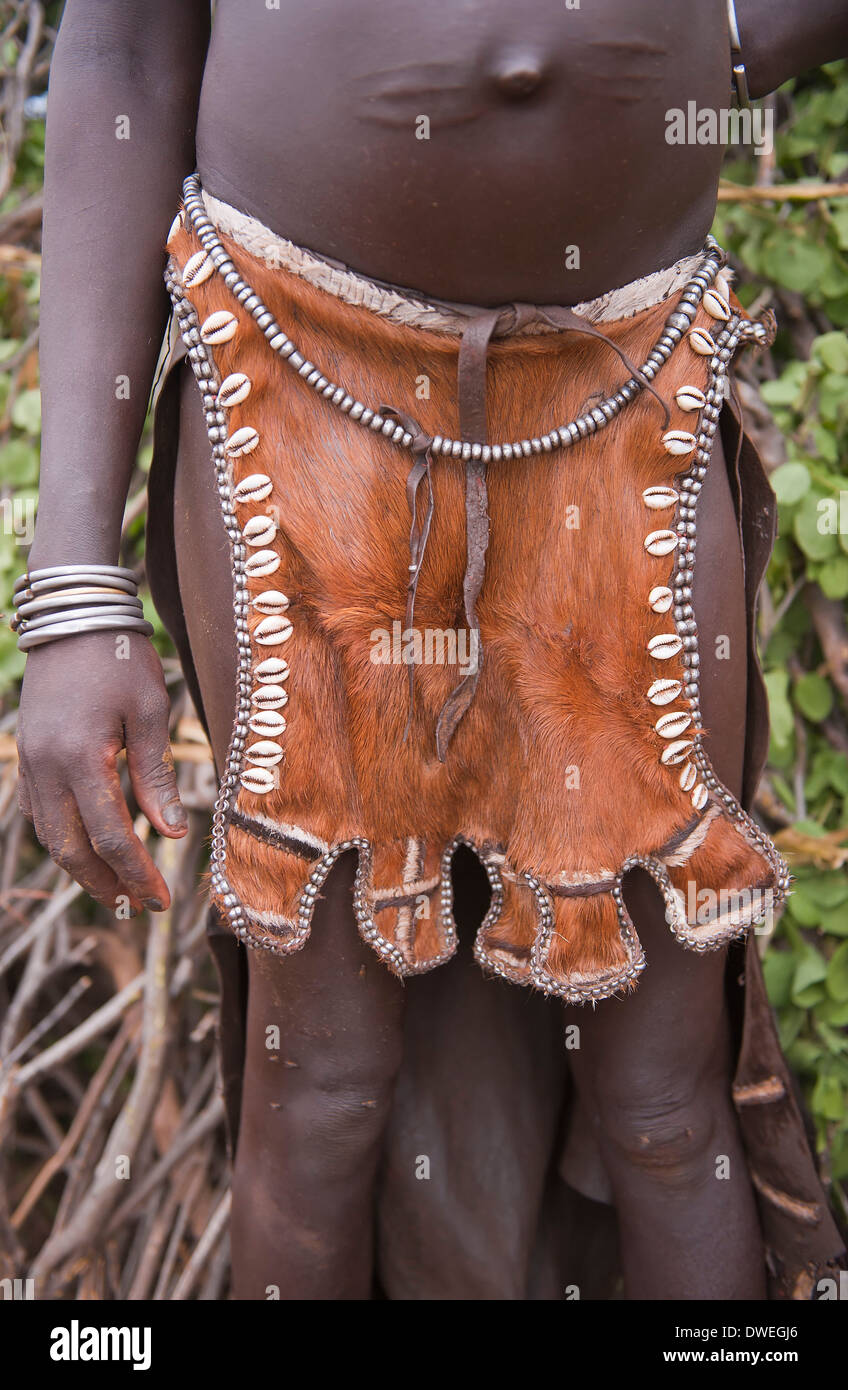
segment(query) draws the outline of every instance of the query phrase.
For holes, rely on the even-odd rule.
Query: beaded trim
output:
[[[681,661],[689,674],[682,691],[688,702],[694,731],[690,740],[681,740],[679,756],[674,743],[666,744],[662,760],[672,767],[681,761],[680,788],[691,791],[692,804],[699,812],[711,801],[721,804],[743,838],[769,861],[777,879],[776,900],[781,901],[792,878],[787,864],[772,843],[715,775],[703,744],[701,724],[697,627],[691,601],[696,547],[696,517],[697,503],[712,453],[726,387],[729,364],[741,342],[752,342],[762,346],[769,340],[769,330],[765,323],[746,320],[728,311],[728,320],[713,342],[714,351],[710,355],[710,378],[697,434],[692,435],[693,461],[688,471],[674,482],[678,494],[675,550],[675,570],[670,581],[673,591],[672,615],[676,634],[682,646]],[[740,928],[731,926],[704,941],[704,928],[691,927],[677,905],[667,919],[676,938],[696,950],[711,949],[738,934]],[[701,340],[691,347],[700,353],[708,336],[699,330]],[[724,312],[723,302],[713,293],[716,308]],[[753,914],[750,922],[762,921],[764,913]],[[690,766],[699,780],[691,781]],[[668,877],[664,864],[661,872]]]

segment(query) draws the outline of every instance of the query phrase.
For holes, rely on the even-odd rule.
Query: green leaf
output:
[[[794,920],[804,927],[814,927],[819,924],[822,908],[809,897],[806,888],[806,884],[796,884],[793,888],[788,900],[788,908]]]
[[[786,744],[794,733],[794,719],[788,696],[788,674],[784,671],[768,671],[764,677],[768,697],[772,737],[778,743]]]
[[[828,963],[820,951],[811,946],[805,946],[798,959],[792,983],[792,997],[795,1003],[804,1006],[798,997],[810,988],[823,982],[827,978]]]
[[[25,484],[34,485],[38,482],[39,462],[39,451],[32,442],[21,438],[15,438],[0,446],[0,479],[6,484],[14,488]]]
[[[798,680],[794,688],[794,698],[797,707],[806,718],[814,722],[820,722],[831,712],[833,701],[833,691],[828,681],[815,673],[807,673]]]
[[[11,416],[12,423],[29,434],[36,436],[40,434],[41,426],[41,412],[40,391],[36,389],[29,389],[21,392],[17,397],[12,407]]]
[[[823,498],[820,492],[808,491],[801,501],[793,520],[793,533],[798,544],[804,553],[813,560],[824,560],[835,554],[838,548],[836,537],[825,529],[827,525],[827,508],[819,508],[819,503],[831,500]]]
[[[821,916],[819,924],[820,930],[827,935],[842,937],[848,937],[848,905],[841,905],[831,910],[824,911]]]
[[[848,204],[841,202],[831,209],[831,223],[835,230],[838,244],[842,250],[848,250]]]
[[[780,1010],[778,1025],[780,1044],[785,1054],[798,1037],[806,1021],[806,1015],[805,1010],[788,1005]]]
[[[817,1078],[813,1091],[811,1101],[814,1114],[826,1120],[840,1121],[843,1117],[842,1088],[837,1077],[831,1074],[823,1073]]]
[[[837,948],[830,960],[827,971],[826,984],[827,992],[831,999],[840,1004],[848,1003],[848,940]]]
[[[816,572],[815,578],[826,597],[833,599],[840,599],[848,597],[848,555],[837,555],[826,561]]]
[[[811,480],[808,468],[802,462],[787,462],[776,469],[769,477],[779,503],[785,505],[791,505],[798,502],[809,489]]]
[[[810,241],[782,233],[776,233],[768,239],[764,248],[763,271],[770,278],[787,289],[803,294],[814,292],[819,281],[830,267],[831,257],[829,249]]]
[[[818,1073],[821,1060],[824,1055],[824,1049],[820,1044],[807,1038],[799,1037],[787,1051],[787,1059],[796,1071]]]
[[[768,996],[774,1006],[782,1009],[790,1003],[792,982],[796,967],[796,959],[791,952],[778,949],[769,949],[763,962],[763,970]]]
[[[821,1003],[817,1011],[817,1017],[825,1023],[836,1028],[842,1028],[848,1025],[848,1003],[838,1003],[830,998]]]
[[[823,873],[805,880],[803,885],[803,889],[806,896],[823,908],[828,909],[835,907],[848,900],[848,877],[843,873],[836,871]]]
[[[807,368],[805,364],[793,360],[776,380],[763,382],[759,390],[763,398],[771,407],[795,407],[807,377]]]
[[[832,332],[819,336],[812,345],[811,357],[820,362],[829,370],[840,375],[848,374],[848,335],[841,332]]]

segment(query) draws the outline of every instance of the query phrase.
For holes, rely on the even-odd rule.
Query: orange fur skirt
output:
[[[297,248],[193,188],[171,230],[167,276],[180,352],[188,356],[201,390],[233,570],[233,616],[239,647],[237,715],[214,816],[211,877],[214,900],[236,935],[249,945],[284,954],[305,946],[323,881],[343,850],[359,851],[354,903],[361,934],[400,976],[430,970],[456,950],[449,862],[460,842],[476,851],[492,886],[491,906],[476,938],[476,958],[487,971],[579,1003],[632,987],[645,960],[622,894],[622,876],[638,865],[655,879],[674,937],[694,950],[714,949],[766,918],[787,890],[788,870],[769,838],[716,776],[705,751],[698,690],[698,636],[690,599],[697,540],[697,505],[736,351],[768,340],[771,323],[751,321],[730,289],[719,249],[576,309],[587,331],[562,328],[555,316],[514,314],[487,349],[488,446],[461,438],[456,386],[460,342],[473,312],[375,284]],[[472,626],[463,601],[468,562],[468,460],[484,468],[488,548]],[[439,713],[469,675],[475,690],[445,749],[436,747]],[[420,532],[429,488],[426,545],[410,550],[410,530]],[[411,572],[415,578],[414,622],[409,625]]]

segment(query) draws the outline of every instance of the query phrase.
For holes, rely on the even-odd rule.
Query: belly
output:
[[[198,168],[208,189],[288,237],[368,275],[446,299],[488,304],[519,300],[568,304],[594,296],[698,249],[713,217],[721,147],[667,143],[667,111],[689,103],[718,110],[729,101],[729,65],[723,0],[683,7],[678,0],[594,0],[575,10],[561,0],[533,0],[518,11],[513,0],[437,0],[422,6],[388,0],[315,0],[308,6],[281,0],[279,10],[218,0],[201,96],[198,126]]]

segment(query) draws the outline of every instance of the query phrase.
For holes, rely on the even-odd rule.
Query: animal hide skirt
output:
[[[489,876],[493,898],[474,950],[484,969],[575,1002],[602,998],[632,985],[645,960],[620,890],[624,873],[637,864],[655,878],[671,930],[683,945],[699,951],[718,947],[770,913],[785,891],[788,873],[775,847],[714,773],[702,743],[696,626],[691,601],[699,493],[709,463],[732,358],[741,345],[767,342],[771,324],[751,322],[729,290],[719,249],[573,311],[518,306],[485,313],[417,301],[322,264],[221,204],[214,223],[196,181],[188,181],[183,211],[170,237],[168,282],[183,343],[200,386],[231,548],[239,655],[238,713],[215,815],[211,876],[215,900],[238,936],[253,946],[284,954],[303,947],[323,880],[342,850],[360,853],[354,903],[361,933],[391,969],[404,976],[429,971],[456,951],[449,867],[458,844],[472,846]]]
[[[738,937],[782,897],[787,870],[749,813],[766,754],[769,723],[753,633],[756,596],[775,536],[775,499],[726,383],[735,352],[768,339],[771,324],[752,322],[731,292],[714,242],[701,255],[570,311],[521,305],[490,312],[437,303],[366,279],[298,248],[189,183],[168,242],[173,317],[157,382],[147,538],[149,583],[208,729],[185,615],[199,599],[180,584],[174,551],[175,488],[181,415],[177,365],[187,360],[200,388],[233,578],[231,623],[238,649],[236,715],[213,820],[209,939],[222,985],[220,1052],[231,1154],[237,1145],[245,1057],[247,945],[283,954],[305,946],[320,886],[345,848],[358,851],[355,909],[364,939],[402,976],[429,970],[455,951],[450,856],[477,854],[491,885],[490,909],[476,936],[475,956],[488,973],[539,987],[529,995],[484,978],[466,952],[407,992],[404,1048],[376,1199],[378,1297],[446,1298],[445,1250],[465,1249],[462,1212],[473,1212],[478,1297],[554,1299],[571,1283],[588,1299],[614,1296],[618,1267],[612,1197],[574,1102],[559,1014],[544,993],[578,1002],[632,987],[644,959],[620,889],[628,865],[643,865],[664,895],[669,928],[684,946],[703,951]],[[843,1258],[765,993],[754,931],[728,945],[726,989],[733,1040],[733,1095],[760,1212],[773,1297],[809,1298]],[[720,427],[744,562],[748,686],[742,794],[738,802],[709,766],[699,705],[698,642],[691,601],[700,490]],[[451,1193],[428,1203],[407,1183],[409,1153],[443,1153]]]

